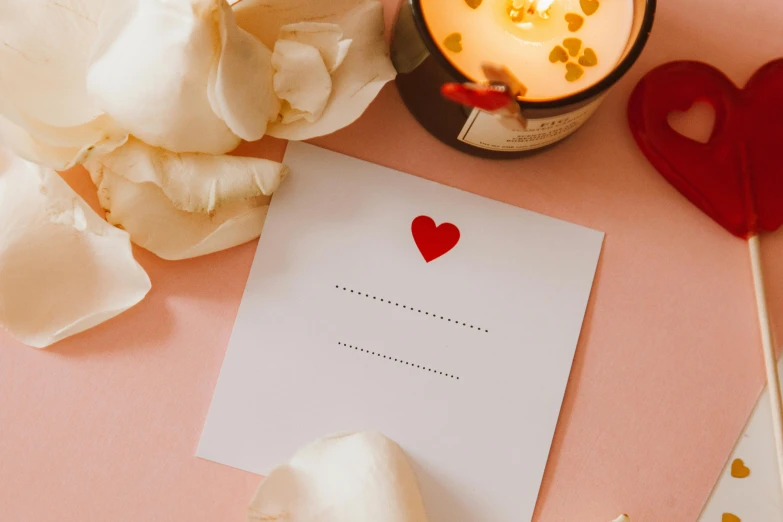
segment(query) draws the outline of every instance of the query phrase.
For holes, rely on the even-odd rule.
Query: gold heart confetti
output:
[[[483,0],[465,0],[466,4],[472,9],[476,9],[481,5]]]
[[[565,47],[568,51],[571,56],[576,57],[581,49],[582,43],[581,39],[575,38],[566,38],[563,42],[563,47]]]
[[[551,63],[562,62],[564,63],[568,61],[568,55],[566,49],[560,46],[556,46],[549,54],[549,60]]]
[[[565,20],[568,24],[568,30],[571,32],[575,32],[579,30],[582,26],[584,22],[584,18],[578,14],[574,13],[567,13],[565,16]]]
[[[582,56],[578,60],[579,64],[587,67],[591,67],[597,65],[598,61],[597,55],[595,53],[592,48],[585,48]]]
[[[590,16],[595,13],[598,9],[600,5],[599,0],[580,0],[580,5],[585,15]]]
[[[584,69],[580,65],[573,63],[567,63],[566,68],[567,72],[565,77],[567,81],[572,82],[576,81],[584,75]]]
[[[729,513],[724,513],[722,516],[722,522],[742,522],[740,518],[733,514]]]
[[[462,35],[458,31],[447,36],[444,41],[444,46],[449,50],[453,52],[458,53],[462,51]]]
[[[732,464],[731,469],[731,476],[735,478],[741,479],[746,478],[751,475],[751,470],[746,466],[742,459],[735,459]]]

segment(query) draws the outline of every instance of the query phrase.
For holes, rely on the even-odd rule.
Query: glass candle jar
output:
[[[397,85],[402,98],[415,118],[434,136],[456,149],[479,156],[494,158],[514,158],[542,149],[567,137],[584,124],[598,107],[607,91],[628,71],[643,50],[652,27],[656,0],[403,0],[394,28],[391,47],[392,59],[398,72]],[[521,87],[514,95],[521,112],[523,127],[504,125],[499,116],[445,99],[440,92],[445,83],[487,83],[482,68],[487,64],[509,71]]]

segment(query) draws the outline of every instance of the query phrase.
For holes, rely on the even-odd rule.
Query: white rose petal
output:
[[[97,186],[100,203],[107,210],[107,220],[129,231],[133,242],[166,259],[174,260],[204,255],[238,245],[258,237],[262,229],[271,195],[287,172],[285,165],[265,159],[230,156],[215,156],[195,153],[177,154],[133,140],[108,155],[89,161],[86,166]]]
[[[37,124],[31,123],[26,130],[0,114],[0,145],[10,148],[19,156],[27,160],[59,170],[65,170],[94,156],[108,153],[127,141],[127,134],[106,117],[101,117],[90,124],[79,127],[64,129],[56,129]],[[31,131],[39,131],[39,137],[35,136]]]
[[[351,41],[349,50],[346,43],[337,49],[344,61],[339,65],[339,59],[334,60],[338,65],[331,76],[331,93],[320,118],[312,122],[302,116],[294,121],[289,118],[271,125],[267,133],[283,139],[303,140],[331,133],[352,123],[363,113],[384,85],[395,77],[396,72],[389,58],[388,47],[384,37],[383,5],[377,0],[337,0],[317,2],[310,0],[243,0],[234,7],[240,27],[261,40],[270,48],[274,48],[279,37],[287,41],[291,36],[284,31],[287,25],[305,23],[336,24],[342,32],[342,41]],[[302,40],[299,34],[296,41],[313,44]]]
[[[150,288],[150,280],[142,268],[133,258],[128,234],[111,226],[102,219],[52,170],[40,167],[14,156],[6,151],[0,151],[0,325],[21,341],[31,346],[41,348],[92,327],[113,317],[142,300]]]
[[[279,40],[275,46],[272,62],[276,72],[274,78],[274,88],[277,95],[286,102],[282,109],[282,123],[286,124],[303,118],[310,122],[315,122],[320,118],[326,106],[332,91],[332,84],[331,77],[322,57],[317,48],[298,42],[286,40]]]
[[[85,79],[90,60],[101,33],[107,30],[103,23],[116,19],[127,6],[128,0],[88,0],[27,0],[0,3],[0,128],[0,142],[27,159],[59,169],[67,168],[95,153],[108,150],[124,142],[125,134],[115,123],[105,116],[87,92]]]
[[[210,78],[209,91],[210,101],[213,109],[226,123],[234,134],[248,141],[259,140],[266,132],[268,123],[276,118],[280,109],[280,103],[273,90],[272,78],[271,51],[252,36],[237,26],[234,14],[229,6],[223,2],[218,13],[220,18],[221,54],[217,67],[213,69],[214,77]]]
[[[426,522],[426,516],[415,476],[403,452],[399,446],[379,433],[364,432],[321,439],[299,451],[288,464],[275,468],[262,483],[248,509],[247,522],[282,520],[290,522]]]
[[[343,62],[351,46],[351,40],[342,40],[343,34],[339,26],[331,23],[302,22],[285,26],[280,31],[280,38],[275,44],[272,64],[275,71],[274,80],[274,88],[276,93],[285,103],[282,108],[280,123],[287,124],[303,118],[311,123],[317,121],[321,116],[330,98],[332,90],[331,76]]]
[[[100,45],[102,51],[89,69],[87,85],[100,107],[133,135],[152,145],[178,152],[196,152],[222,154],[235,148],[243,138],[251,140],[262,138],[268,120],[275,118],[277,106],[272,94],[270,52],[259,42],[236,27],[233,15],[225,0],[138,0],[135,10],[117,35],[106,35],[112,42]]]
[[[0,100],[0,145],[11,149],[22,158],[59,170],[65,170],[93,156],[107,153],[127,142],[127,133],[117,126],[115,122],[105,115],[99,117],[92,121],[82,125],[64,128],[53,127],[24,116],[4,100]]]
[[[316,48],[319,52],[329,73],[333,73],[344,61],[352,44],[352,40],[343,38],[343,32],[339,25],[333,23],[301,22],[284,26],[280,30],[279,40],[296,41]]]
[[[56,2],[48,0],[22,0],[0,2],[0,89],[6,98],[10,97],[18,109],[33,118],[54,126],[66,127],[84,124],[100,116],[101,112],[88,95],[85,86],[85,78],[93,46],[99,36],[99,19],[106,0],[60,0]]]

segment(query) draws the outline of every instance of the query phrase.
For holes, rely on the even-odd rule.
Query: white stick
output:
[[[777,457],[781,486],[783,488],[783,400],[781,393],[777,368],[777,360],[770,327],[760,255],[759,235],[753,235],[748,240],[759,324],[765,363],[767,384],[772,408],[772,416]]]

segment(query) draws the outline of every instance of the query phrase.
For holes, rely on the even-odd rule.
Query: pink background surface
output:
[[[597,115],[571,140],[534,158],[496,163],[465,156],[438,143],[414,122],[390,84],[358,123],[316,144],[512,204],[605,231],[607,237],[537,511],[536,521],[607,521],[626,511],[634,522],[691,521],[697,517],[763,385],[763,369],[745,244],[719,228],[683,199],[650,167],[635,147],[625,122],[625,103],[634,84],[648,70],[664,61],[688,58],[711,62],[741,84],[761,64],[783,54],[783,4],[774,1],[662,0],[650,44],[635,68],[612,92]],[[244,521],[245,507],[261,478],[193,457],[255,249],[255,243],[187,262],[166,262],[138,249],[138,257],[154,283],[147,300],[111,322],[43,351],[25,348],[0,331],[0,518],[3,522],[174,521]],[[783,234],[765,235],[762,240],[774,323],[783,325]],[[269,140],[244,148],[280,158],[285,144]],[[86,193],[94,189],[78,170],[67,177]],[[391,20],[397,0],[388,0],[387,19]]]

